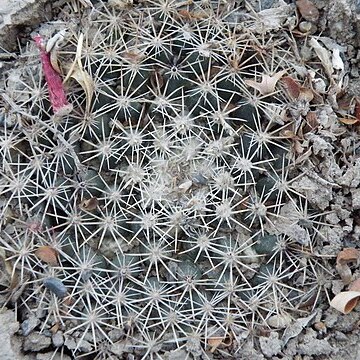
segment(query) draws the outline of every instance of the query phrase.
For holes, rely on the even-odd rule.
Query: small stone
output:
[[[56,278],[50,277],[51,278],[44,279],[43,283],[45,284],[43,285],[58,297],[60,298],[64,298],[66,296],[67,292],[67,290],[65,286],[62,282],[62,281]]]
[[[274,315],[273,315],[268,318],[267,323],[270,326],[277,329],[283,329],[287,327],[291,324],[292,320],[291,316],[285,313],[282,314]]]
[[[33,316],[30,317],[22,322],[21,327],[22,335],[24,336],[28,336],[33,329],[39,324],[39,320],[37,317]]]
[[[48,347],[51,345],[51,339],[37,332],[32,332],[29,336],[25,338],[23,346],[24,351],[31,351],[36,352],[34,351],[39,351]]]
[[[300,22],[299,26],[299,30],[303,33],[308,33],[312,34],[316,32],[317,28],[313,23],[306,21],[302,21],[304,22]]]
[[[1,359],[4,360],[11,360],[19,358],[16,354],[16,349],[14,345],[12,340],[13,336],[19,329],[19,325],[15,318],[14,311],[8,310],[0,314],[0,328],[1,350],[1,354],[2,352]]]
[[[347,335],[342,332],[338,331],[335,331],[335,335],[334,338],[339,341],[348,341],[348,339]]]
[[[312,1],[308,0],[297,0],[296,2],[297,8],[298,6],[299,11],[304,19],[310,21],[314,22],[318,20],[319,18],[319,12],[315,5],[314,5]]]
[[[260,337],[259,340],[262,353],[267,357],[272,357],[280,353],[282,348],[283,344],[282,340],[279,339],[279,334],[276,332],[271,332],[269,337]]]
[[[50,352],[46,353],[42,353],[36,354],[36,360],[71,360],[70,356],[66,355],[62,353],[56,353],[55,355],[53,351]]]
[[[56,347],[61,347],[64,343],[64,339],[62,331],[59,331],[52,335],[52,344]]]

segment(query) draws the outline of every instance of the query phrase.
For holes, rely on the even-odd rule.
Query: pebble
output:
[[[34,332],[24,339],[23,350],[26,351],[30,351],[34,352],[42,350],[50,346],[51,344],[51,339],[48,337],[37,332]]]
[[[56,347],[61,347],[64,343],[64,339],[62,331],[59,331],[52,335],[52,344]]]
[[[31,332],[39,323],[40,322],[38,318],[34,316],[32,316],[22,322],[21,327],[22,335],[24,336],[28,336]]]
[[[317,31],[317,27],[313,23],[306,21],[301,21],[299,25],[299,30],[303,33],[308,33],[312,34],[316,32]]]
[[[45,278],[43,282],[45,287],[48,289],[58,297],[60,298],[64,298],[67,294],[67,290],[64,284],[59,279],[50,277],[51,278]]]

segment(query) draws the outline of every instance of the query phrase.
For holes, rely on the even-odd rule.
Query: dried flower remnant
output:
[[[337,257],[336,264],[336,269],[338,272],[342,280],[345,284],[349,284],[351,282],[352,278],[352,273],[350,267],[347,265],[352,262],[358,262],[359,260],[360,254],[359,250],[352,248],[346,248],[339,252],[339,253]]]
[[[72,110],[72,106],[68,103],[60,74],[54,69],[51,63],[50,58],[50,54],[45,50],[45,46],[44,41],[41,35],[36,35],[34,39],[40,51],[40,56],[45,76],[46,82],[48,86],[49,96],[55,116],[56,115],[60,116],[68,114]]]

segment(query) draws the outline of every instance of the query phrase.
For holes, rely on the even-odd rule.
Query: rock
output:
[[[8,310],[1,314],[0,315],[0,335],[1,359],[4,360],[10,360],[19,359],[15,352],[12,345],[11,338],[19,329],[19,325],[15,318],[15,314],[10,310]]]
[[[30,317],[22,322],[21,327],[22,335],[24,336],[28,336],[30,333],[39,323],[40,322],[38,318],[34,316],[30,316]]]
[[[326,15],[328,27],[330,33],[330,37],[336,40],[337,42],[342,43],[350,42],[354,38],[355,34],[354,28],[355,22],[355,8],[355,4],[353,0],[331,0],[333,1],[328,1],[328,5],[326,11]]]
[[[51,342],[50,338],[37,332],[32,332],[29,336],[25,338],[23,346],[24,351],[33,351],[33,352],[42,350],[50,346]]]
[[[360,209],[360,189],[351,189],[352,195],[352,201],[353,209],[356,210]]]
[[[298,345],[298,352],[303,355],[315,356],[322,355],[328,355],[334,352],[336,352],[336,349],[332,347],[326,339],[321,339],[321,340],[316,338],[316,332],[312,329],[308,329],[305,336],[304,337],[304,343]]]
[[[36,360],[71,360],[70,356],[64,354],[58,353],[54,354],[54,352],[50,352],[46,353],[40,353],[36,355]]]
[[[259,339],[261,350],[264,355],[268,357],[271,357],[280,353],[283,345],[283,341],[279,339],[279,334],[276,332],[270,332],[270,336],[268,337],[261,336]]]
[[[19,30],[24,26],[32,26],[34,27],[40,24],[40,22],[48,20],[52,17],[52,9],[49,0],[25,0],[21,1],[3,0],[0,7],[0,46],[8,50],[14,50],[17,46],[17,38],[19,34]]]
[[[61,347],[64,343],[64,337],[62,332],[60,331],[59,331],[52,335],[52,344],[56,347]]]

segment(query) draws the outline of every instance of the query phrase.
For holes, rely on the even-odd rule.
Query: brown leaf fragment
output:
[[[352,273],[350,267],[347,265],[350,263],[358,262],[359,260],[360,255],[360,251],[354,248],[346,248],[339,252],[339,253],[337,257],[336,264],[336,269],[338,272],[342,280],[346,285],[350,283],[352,280]]]
[[[208,338],[207,342],[210,347],[210,352],[212,353],[220,346],[225,347],[229,347],[232,343],[231,335],[224,338],[223,336],[215,336],[213,337]]]
[[[349,291],[359,291],[360,293],[360,278],[359,278],[355,280],[349,285]]]
[[[35,251],[35,255],[42,261],[52,266],[54,266],[58,265],[58,261],[57,257],[58,255],[57,251],[53,248],[49,246],[41,246]]]
[[[92,198],[82,200],[80,204],[79,205],[80,209],[86,211],[91,211],[96,209],[98,205],[98,200],[96,197],[92,197]]]
[[[315,111],[309,111],[306,115],[306,129],[303,130],[307,132],[310,131],[311,131],[315,129],[319,126],[319,123],[317,115]],[[307,130],[309,131],[306,131]]]
[[[211,348],[210,351],[212,353],[221,345],[223,341],[223,337],[210,337],[212,338],[208,338],[208,344]]]
[[[315,22],[319,19],[319,12],[317,8],[312,1],[308,0],[296,0],[296,5],[300,13],[304,19],[308,21]]]
[[[288,130],[286,129],[279,132],[280,136],[288,139],[296,139],[298,138],[296,134],[291,130]]]
[[[313,90],[303,87],[300,88],[299,100],[303,100],[307,102],[311,102],[313,100],[314,96]]]
[[[354,117],[350,117],[346,118],[339,118],[339,121],[344,124],[347,125],[354,125],[360,123],[360,119],[358,119]]]
[[[340,251],[337,257],[336,263],[342,265],[347,264],[351,262],[356,262],[359,260],[360,256],[360,252],[358,249],[352,248],[345,248],[341,251]]]
[[[126,51],[121,53],[122,58],[127,61],[131,63],[136,64],[140,63],[145,57],[144,53],[131,51]]]
[[[60,326],[59,322],[57,322],[49,329],[52,334],[53,334],[57,333],[60,328]]]
[[[283,77],[282,80],[281,80],[284,85],[286,90],[287,90],[288,94],[292,100],[297,100],[300,94],[301,86],[299,83],[289,76],[285,76],[287,77]]]
[[[360,98],[356,98],[356,102],[355,106],[354,115],[356,118],[357,119],[360,121]]]

